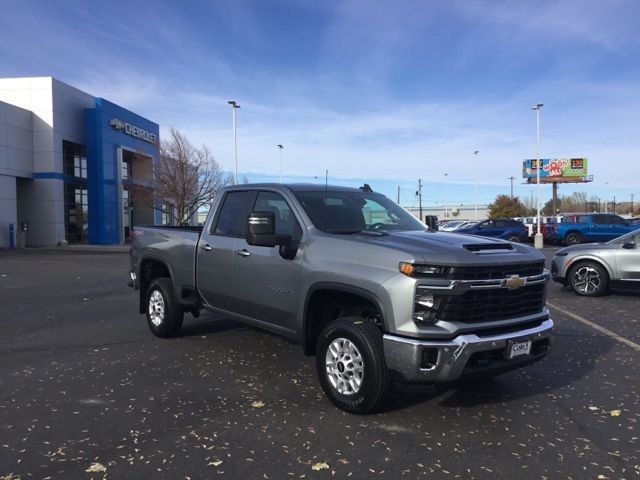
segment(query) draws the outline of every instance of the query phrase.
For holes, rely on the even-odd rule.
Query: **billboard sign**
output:
[[[539,159],[542,167],[540,172],[541,182],[544,178],[547,182],[555,181],[570,180],[578,180],[588,176],[588,158],[560,158],[556,159]],[[537,160],[533,159],[528,159],[523,161],[523,178],[536,180],[537,175]]]

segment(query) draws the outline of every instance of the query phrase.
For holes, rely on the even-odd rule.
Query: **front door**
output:
[[[284,258],[279,247],[265,247],[249,245],[243,237],[238,242],[234,268],[234,280],[237,286],[242,289],[244,301],[237,304],[240,313],[248,317],[275,325],[292,332],[299,330],[296,326],[299,296],[301,270],[300,261],[301,251],[298,251],[293,259]],[[273,212],[276,220],[276,233],[291,235],[295,244],[299,244],[302,237],[300,223],[286,199],[279,193],[272,191],[259,191],[253,210]]]
[[[216,216],[207,230],[203,230],[197,249],[197,283],[200,294],[207,304],[225,310],[237,312],[237,293],[233,270],[237,255],[238,244],[241,238],[245,236],[247,216],[250,212],[255,200],[256,191],[229,191],[221,201]]]
[[[623,248],[623,242],[620,242],[616,250],[615,255],[616,266],[621,280],[635,280],[640,286],[640,233],[626,237],[623,241],[628,242],[635,241],[635,248]]]

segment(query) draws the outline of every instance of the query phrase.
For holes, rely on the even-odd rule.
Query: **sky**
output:
[[[394,198],[400,185],[402,205],[416,206],[417,179],[423,179],[423,204],[489,203],[497,194],[508,194],[513,175],[515,195],[529,198],[536,187],[522,185],[522,159],[536,157],[536,116],[530,107],[541,102],[540,157],[545,158],[588,157],[592,184],[561,186],[559,194],[582,191],[605,198],[640,199],[640,37],[637,33],[640,5],[636,0],[504,1],[251,0],[185,1],[58,1],[0,0],[0,77],[50,76],[120,105],[161,124],[161,136],[174,126],[197,144],[207,144],[224,170],[233,171],[232,116],[227,100],[238,100],[238,176],[253,181],[278,181],[280,153],[276,144],[283,144],[284,181],[323,181],[328,169],[330,182],[357,186],[365,182]],[[543,201],[551,195],[551,187],[542,187]]]

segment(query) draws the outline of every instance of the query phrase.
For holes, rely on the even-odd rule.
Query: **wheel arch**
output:
[[[140,289],[139,308],[139,313],[143,314],[146,310],[146,300],[147,290],[152,281],[157,278],[164,277],[169,277],[173,281],[174,278],[171,266],[163,259],[153,255],[145,255],[139,262],[140,267],[138,273]],[[174,291],[176,291],[174,284]]]
[[[567,265],[565,273],[568,282],[570,282],[569,274],[575,266],[584,263],[591,262],[596,263],[602,267],[606,272],[608,276],[609,280],[615,280],[613,273],[613,269],[602,258],[592,255],[583,255],[573,260]]]
[[[385,325],[385,313],[382,304],[373,292],[356,286],[334,282],[319,282],[314,284],[308,289],[304,304],[302,328],[302,341],[305,355],[311,355],[315,354],[316,341],[324,325],[337,318],[358,314],[362,314],[361,307],[372,308],[372,319],[384,329]]]

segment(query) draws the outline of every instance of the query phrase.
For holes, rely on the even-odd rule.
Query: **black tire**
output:
[[[316,366],[321,387],[331,402],[337,407],[349,413],[361,414],[370,413],[381,408],[387,399],[391,384],[389,371],[386,366],[383,347],[382,332],[376,325],[369,321],[359,317],[345,317],[336,320],[327,325],[321,333],[317,343],[316,354]],[[327,365],[327,353],[334,340],[345,339],[355,346],[362,364],[362,374],[360,386],[357,391],[353,391],[343,394],[332,383]],[[338,365],[332,371],[337,375]],[[345,368],[339,371],[348,373]]]
[[[148,325],[153,334],[159,337],[166,338],[176,336],[182,326],[184,314],[178,301],[175,296],[172,282],[170,278],[163,277],[153,280],[147,290],[146,303],[146,316]],[[153,292],[157,292],[161,296],[162,306],[160,306],[158,296]],[[162,308],[162,315],[158,315],[158,308]],[[156,315],[153,315],[152,311],[156,311]],[[153,299],[154,305],[151,304]]]
[[[507,240],[508,241],[512,242],[519,243],[521,242],[521,238],[519,234],[515,233],[513,233],[508,235]]]
[[[589,261],[586,261],[577,263],[571,267],[568,274],[567,283],[570,288],[578,295],[591,297],[600,296],[604,294],[608,291],[609,277],[605,268],[597,262]]]
[[[565,240],[565,245],[567,246],[574,245],[582,243],[583,239],[581,234],[578,232],[572,232],[567,235],[567,236]]]

